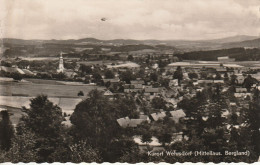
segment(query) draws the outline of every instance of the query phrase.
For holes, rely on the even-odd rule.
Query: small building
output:
[[[120,127],[124,128],[131,127],[136,127],[142,123],[146,121],[148,121],[149,123],[150,120],[146,118],[144,119],[131,119],[128,117],[123,117],[125,118],[121,118],[117,119],[117,123],[121,126]]]
[[[174,111],[170,111],[171,117],[172,115],[171,119],[174,120],[175,123],[179,123],[179,120],[184,117],[186,116],[186,115],[182,109]]]
[[[214,83],[217,84],[224,84],[224,80],[214,80]]]
[[[178,79],[172,79],[174,80],[170,80],[169,83],[169,87],[173,87],[178,86]]]
[[[245,77],[242,75],[238,75],[236,79],[238,84],[241,85],[243,84]]]
[[[247,91],[247,89],[245,88],[236,88],[236,93],[246,93]]]
[[[61,51],[59,61],[59,65],[57,71],[59,73],[63,73],[65,69],[64,66],[62,54],[62,53]]]
[[[103,95],[106,97],[108,97],[111,101],[114,97],[114,95],[110,90],[106,90]]]
[[[150,114],[151,119],[154,121],[158,121],[160,119],[164,119],[162,118],[166,117],[166,113],[164,111],[162,112],[154,113]]]
[[[222,56],[224,57],[219,57],[217,58],[219,62],[232,62],[236,60],[233,58],[229,58],[229,56]]]
[[[112,84],[116,84],[120,82],[120,79],[116,78],[114,79],[103,79],[104,84],[105,83],[110,82]]]

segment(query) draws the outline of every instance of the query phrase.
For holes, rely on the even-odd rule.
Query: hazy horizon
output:
[[[235,36],[230,36],[218,38],[206,39],[200,39],[196,40],[188,39],[141,39],[125,38],[121,38],[107,39],[97,38],[93,36],[93,37],[76,38],[60,39],[51,38],[49,39],[26,39],[20,38],[6,37],[3,39],[12,39],[29,40],[75,40],[86,39],[91,38],[99,40],[105,40],[103,41],[110,40],[135,40],[139,41],[146,40],[150,40],[167,41],[176,41],[174,40],[179,41],[200,41],[215,40],[227,38],[243,36],[253,37],[260,38],[260,36],[243,35],[233,35]]]
[[[29,40],[33,39],[40,40],[49,40],[53,39],[58,40],[90,38],[94,38],[102,40],[124,39],[143,40],[210,40],[243,35],[254,36],[259,37],[260,31],[260,23],[259,0],[251,0],[247,1],[241,0],[187,0],[183,1],[175,0],[166,0],[162,1],[156,0],[61,0],[0,0],[1,4],[0,9],[1,22],[0,23],[1,31],[0,38],[13,38]]]

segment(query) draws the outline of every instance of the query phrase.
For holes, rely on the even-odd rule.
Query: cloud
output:
[[[3,13],[6,17],[4,24],[5,30],[5,37],[9,37],[29,39],[62,39],[92,37],[103,39],[125,38],[140,39],[207,39],[224,37],[243,34],[248,35],[258,35],[260,32],[260,16],[258,0],[245,1],[239,0],[187,0],[183,1],[177,0],[97,0],[25,0],[1,0],[5,2],[5,10]],[[104,16],[108,20],[100,21]]]

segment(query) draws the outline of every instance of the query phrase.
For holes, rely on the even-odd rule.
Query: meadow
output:
[[[60,97],[73,98],[77,98],[78,96],[78,92],[81,91],[86,95],[92,90],[95,89],[103,90],[105,88],[103,87],[94,86],[88,85],[65,85],[61,83],[56,82],[53,80],[40,80],[34,81],[36,80],[29,81],[31,80],[27,79],[28,82],[22,82],[4,81],[0,81],[0,95],[5,96],[36,96],[42,94],[47,95],[50,97]]]

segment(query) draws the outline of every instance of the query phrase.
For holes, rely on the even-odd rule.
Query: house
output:
[[[200,84],[196,81],[194,82],[193,83],[194,86],[196,86]]]
[[[260,81],[260,72],[256,73],[258,74],[251,74],[252,77],[259,81]]]
[[[216,68],[216,71],[222,73],[223,73],[227,72],[227,68]]]
[[[152,95],[159,94],[161,92],[161,88],[158,88],[148,87],[146,88],[145,89],[145,93],[148,94]]]
[[[148,87],[145,87],[144,92],[144,97],[145,95],[148,100],[151,99],[152,99],[160,94],[162,90],[162,88],[154,88],[150,86],[146,86]]]
[[[117,119],[117,123],[121,126],[120,127],[126,128],[127,127],[136,127],[142,123],[146,121],[150,122],[149,121],[149,120],[146,119],[148,118],[142,119],[130,119],[129,117],[125,117],[123,118]]]
[[[160,152],[165,150],[164,148],[157,138],[153,136],[151,139],[151,142],[145,143],[146,142],[142,142],[142,140],[140,136],[134,136],[133,139],[136,144],[138,144],[139,148],[141,153],[147,153],[147,151],[148,147],[146,146],[149,146],[149,150],[153,152]]]
[[[142,89],[144,84],[145,84],[144,80],[133,80],[129,82],[133,85],[134,85],[134,88],[137,89]]]
[[[174,98],[166,98],[164,99],[168,104],[173,105],[174,108],[178,107],[177,106],[178,100],[177,100]]]
[[[224,80],[214,80],[215,85],[216,84],[219,83],[220,84],[224,84]]]
[[[114,97],[114,95],[110,90],[106,90],[103,95],[106,97],[108,97],[111,101]]]
[[[139,84],[144,85],[145,84],[144,80],[139,80],[141,79],[137,80],[133,80],[129,82],[134,85],[136,84]]]
[[[230,114],[228,110],[224,111],[221,115],[222,117],[227,118],[229,115]]]
[[[166,117],[166,113],[164,111],[162,112],[154,113],[150,114],[151,119],[154,121],[158,121],[160,119],[164,119],[162,118]]]
[[[236,93],[246,93],[247,91],[247,89],[245,88],[236,88]]]
[[[172,79],[174,80],[170,80],[169,83],[169,87],[179,86],[178,85],[178,79]]]
[[[224,57],[219,57],[217,58],[219,62],[231,62],[236,60],[233,58],[229,58],[229,56],[222,56]]]
[[[139,117],[139,119],[148,120],[146,121],[150,122],[150,119],[148,115],[140,114]]]
[[[0,71],[3,71],[9,73],[17,73],[25,75],[23,74],[25,74],[22,69],[21,69],[17,67],[12,67],[0,66]]]
[[[124,87],[124,92],[127,93],[133,92],[137,92],[142,90],[142,88],[135,88],[135,86],[131,84],[125,84]]]
[[[117,79],[103,79],[104,84],[105,83],[110,82],[111,84],[115,84],[120,82],[120,79],[116,78]]]
[[[186,116],[186,115],[182,109],[174,111],[170,111],[171,117],[172,115],[171,119],[175,121],[175,123],[179,123],[180,118],[182,118]]]
[[[206,83],[204,84],[210,84],[214,82],[214,80],[200,80],[196,81],[200,84]]]
[[[234,93],[234,96],[238,98],[246,98],[248,95],[251,99],[252,95],[251,93]]]
[[[237,83],[240,85],[242,85],[244,81],[245,77],[241,75],[238,75],[236,79],[237,79]]]
[[[170,88],[172,89],[165,90],[164,97],[168,98],[172,98],[177,96],[179,93],[178,89],[176,88]]]
[[[184,135],[183,136],[183,132],[176,132],[178,133],[173,133],[172,135],[172,139],[173,139],[171,143],[172,144],[173,144],[179,141],[182,141],[183,139],[188,140],[188,136]]]

